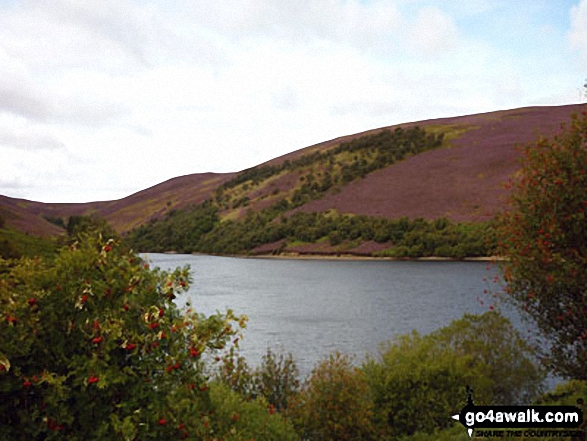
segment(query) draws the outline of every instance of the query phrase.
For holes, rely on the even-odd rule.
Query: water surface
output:
[[[233,258],[199,255],[176,255],[150,254],[145,256],[155,265],[167,270],[188,264],[191,268],[193,279],[188,295],[197,311],[207,314],[232,309],[238,314],[245,314],[250,318],[241,350],[250,364],[256,365],[268,347],[280,351],[293,353],[302,373],[307,374],[318,360],[335,350],[356,355],[358,364],[366,353],[377,354],[379,345],[397,335],[416,330],[421,333],[428,333],[449,324],[451,320],[461,318],[464,313],[482,313],[488,310],[487,296],[482,291],[499,289],[492,281],[497,270],[482,262],[301,260]],[[186,299],[179,299],[181,305]],[[485,299],[483,306],[479,299]]]

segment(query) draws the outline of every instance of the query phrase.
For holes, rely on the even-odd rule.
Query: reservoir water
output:
[[[207,315],[230,308],[238,314],[246,314],[249,318],[241,351],[250,365],[257,365],[268,347],[277,352],[292,353],[302,374],[307,376],[316,362],[335,350],[355,355],[357,364],[363,360],[366,353],[376,355],[380,344],[398,335],[416,330],[421,333],[428,333],[446,325],[466,313],[482,313],[488,310],[488,297],[483,291],[495,292],[500,288],[492,280],[498,270],[482,262],[310,260],[259,259],[190,255],[143,254],[152,264],[166,270],[186,265],[191,267],[193,282],[186,297],[177,300],[181,306],[189,296],[194,309]],[[520,324],[516,313],[501,304],[502,313]]]

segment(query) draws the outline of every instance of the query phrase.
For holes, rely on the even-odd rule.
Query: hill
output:
[[[177,177],[119,200],[76,204],[51,204],[0,197],[0,214],[8,225],[32,234],[49,235],[63,231],[56,225],[74,215],[90,215],[105,218],[119,233],[131,232],[138,245],[152,249],[178,249],[178,243],[191,243],[182,251],[257,252],[295,251],[328,253],[346,251],[370,254],[390,248],[391,239],[382,233],[376,242],[369,231],[394,228],[375,226],[375,219],[421,218],[431,221],[444,217],[451,223],[486,222],[506,206],[507,192],[503,183],[517,171],[519,152],[515,147],[535,140],[540,136],[552,136],[571,115],[585,109],[585,105],[534,107],[415,122],[385,127],[342,137],[301,149],[238,173],[217,174],[207,173]],[[215,237],[220,224],[225,237],[231,227],[246,235],[264,225],[272,237],[252,237],[240,247],[216,247],[223,237]],[[358,242],[342,234],[340,241],[336,236],[342,228],[339,224],[342,215],[370,219],[366,234],[360,233]],[[275,232],[277,217],[283,224],[299,222],[298,229],[318,229],[322,236],[311,235],[304,240],[293,240],[288,230]],[[312,220],[307,216],[312,213],[321,213],[320,218]],[[290,241],[283,241],[286,233],[290,235]],[[195,231],[188,240],[187,230]]]
[[[45,203],[12,198],[0,195],[0,216],[4,217],[7,225],[32,234],[44,236],[62,233],[63,229],[47,220],[67,219],[71,216],[94,216],[106,219],[111,226],[119,232],[124,233],[152,219],[160,218],[170,211],[180,209],[199,204],[209,198],[215,188],[235,175],[235,173],[218,174],[212,173],[203,173],[177,177],[118,200],[83,203]]]

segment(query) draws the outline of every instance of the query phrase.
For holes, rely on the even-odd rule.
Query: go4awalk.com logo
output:
[[[467,403],[458,414],[452,416],[452,418],[459,421],[467,430],[470,437],[474,434],[478,437],[513,437],[520,436],[537,438],[544,437],[574,437],[581,440],[585,440],[585,434],[580,428],[583,423],[583,412],[579,407],[567,405],[549,406],[478,406],[473,403],[472,390],[467,386],[468,399]],[[583,404],[583,400],[579,400],[577,404]]]

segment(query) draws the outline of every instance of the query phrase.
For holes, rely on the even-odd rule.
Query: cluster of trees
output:
[[[46,219],[66,230],[67,236],[41,237],[29,234],[6,226],[4,220],[0,217],[0,258],[7,259],[17,259],[23,257],[30,257],[41,256],[48,259],[54,258],[59,250],[63,245],[70,244],[86,232],[91,231],[101,234],[106,237],[119,237],[114,229],[103,219],[86,216],[71,216],[65,221],[61,218],[48,218]]]
[[[420,219],[413,221],[406,219],[391,221],[363,216],[332,216],[325,214],[296,213],[287,217],[289,211],[323,195],[337,185],[344,185],[375,170],[385,167],[410,155],[442,146],[443,135],[430,134],[418,127],[404,129],[398,128],[393,131],[386,130],[342,143],[328,150],[310,153],[292,161],[288,160],[279,165],[265,165],[246,170],[217,188],[213,198],[196,207],[179,212],[171,212],[164,220],[155,220],[132,231],[127,238],[136,250],[158,252],[170,250],[181,252],[242,253],[251,252],[255,247],[283,240],[290,242],[314,242],[327,239],[333,247],[349,241],[375,241],[379,243],[390,242],[390,249],[385,255],[404,257],[417,257],[435,255],[450,257],[477,256],[491,254],[490,229],[487,225],[481,227],[450,224],[446,219],[440,219],[432,223]],[[300,174],[299,184],[287,194],[262,211],[249,211],[245,218],[221,221],[220,213],[225,210],[247,207],[251,202],[249,190],[284,171]],[[272,197],[281,192],[275,187]]]
[[[463,402],[465,384],[474,385],[481,401],[507,400],[502,387],[505,378],[511,382],[505,392],[517,397],[535,397],[542,375],[531,362],[531,352],[506,320],[494,313],[478,317],[467,317],[429,336],[407,335],[391,343],[379,360],[372,359],[358,369],[347,356],[333,355],[317,366],[306,383],[301,384],[293,359],[268,352],[260,368],[251,370],[235,349],[247,319],[230,312],[206,317],[191,309],[180,311],[172,300],[189,286],[190,279],[188,267],[170,273],[154,270],[115,240],[78,231],[76,240],[51,259],[0,260],[0,389],[3,399],[0,405],[0,437],[4,439],[276,439],[388,439],[449,426],[449,414]],[[410,404],[408,398],[416,386],[420,399]],[[210,376],[212,360],[220,359],[214,376]]]
[[[46,238],[30,235],[21,231],[8,227],[0,219],[0,258],[7,259],[16,259],[22,257],[30,257],[40,255],[48,257],[54,255],[60,244],[59,238]]]
[[[532,348],[524,341],[509,321],[494,311],[480,316],[468,315],[429,335],[413,334],[397,337],[382,348],[379,358],[371,358],[358,368],[348,356],[333,353],[319,363],[305,381],[301,381],[293,358],[268,352],[259,367],[252,370],[236,350],[247,318],[229,311],[207,317],[190,308],[180,311],[172,300],[186,290],[190,282],[188,267],[170,273],[151,268],[116,240],[103,238],[99,232],[88,234],[79,231],[76,238],[53,259],[0,260],[0,439],[58,440],[63,439],[170,439],[285,440],[308,439],[455,439],[467,433],[461,428],[458,436],[450,415],[462,407],[466,399],[465,385],[474,388],[476,403],[530,403],[538,397],[545,372],[535,362]],[[584,381],[566,386],[566,397],[585,392]],[[542,402],[552,402],[552,396],[545,396]]]
[[[284,171],[292,172],[313,165],[324,162],[333,163],[339,159],[342,153],[351,153],[355,154],[352,160],[342,165],[343,169],[347,175],[346,182],[353,180],[348,175],[363,175],[396,162],[411,154],[415,154],[442,146],[444,135],[427,134],[425,130],[417,126],[409,129],[397,128],[393,131],[384,130],[376,134],[363,136],[350,141],[341,143],[336,147],[332,149],[305,154],[293,161],[287,160],[278,165],[263,165],[244,170],[235,177],[221,185],[218,190],[218,194],[222,194],[225,190],[233,188],[248,182],[255,185]]]
[[[444,138],[443,134],[429,134],[418,126],[409,129],[398,128],[393,131],[385,130],[373,135],[368,135],[343,143],[324,151],[314,151],[292,161],[287,160],[278,165],[264,165],[245,170],[232,179],[221,185],[215,192],[213,200],[221,210],[235,209],[250,204],[250,199],[246,194],[248,190],[256,187],[265,181],[284,172],[301,174],[299,186],[291,190],[288,198],[285,198],[278,203],[290,209],[300,206],[311,200],[320,198],[332,188],[338,185],[345,185],[374,171],[388,166],[404,159],[408,156],[439,147],[443,144]],[[274,192],[279,193],[277,187]]]
[[[360,367],[355,366],[351,357],[337,353],[330,354],[319,363],[304,382],[299,381],[295,364],[291,357],[277,356],[269,351],[258,368],[252,370],[243,358],[232,354],[223,360],[217,376],[226,386],[248,400],[263,398],[275,412],[279,412],[291,422],[301,439],[318,440],[395,440],[425,435],[433,440],[438,432],[452,429],[453,421],[447,417],[463,407],[466,400],[466,384],[474,389],[476,404],[529,404],[539,396],[545,373],[537,365],[533,352],[506,318],[492,311],[480,316],[468,315],[431,334],[423,336],[417,333],[400,336],[384,345],[378,358],[370,358]]]
[[[125,241],[137,251],[161,252],[171,250],[182,252],[198,251],[198,245],[204,236],[219,226],[220,219],[217,210],[209,201],[189,210],[171,211],[163,221],[153,220],[139,227],[126,236]]]
[[[271,209],[260,212],[248,212],[244,219],[220,221],[214,208],[210,205],[196,209],[190,213],[183,213],[135,230],[126,239],[136,250],[158,252],[164,251],[226,253],[233,254],[250,252],[260,245],[284,241],[281,245],[282,249],[289,243],[328,241],[331,246],[342,248],[373,240],[378,243],[389,243],[389,249],[379,255],[403,257],[441,256],[459,258],[470,256],[486,256],[492,254],[495,242],[493,225],[489,223],[477,224],[455,224],[443,218],[430,221],[421,218],[412,220],[405,217],[395,220],[365,216],[340,215],[327,213],[313,213],[297,212],[288,217],[282,215],[275,218],[275,213]]]

